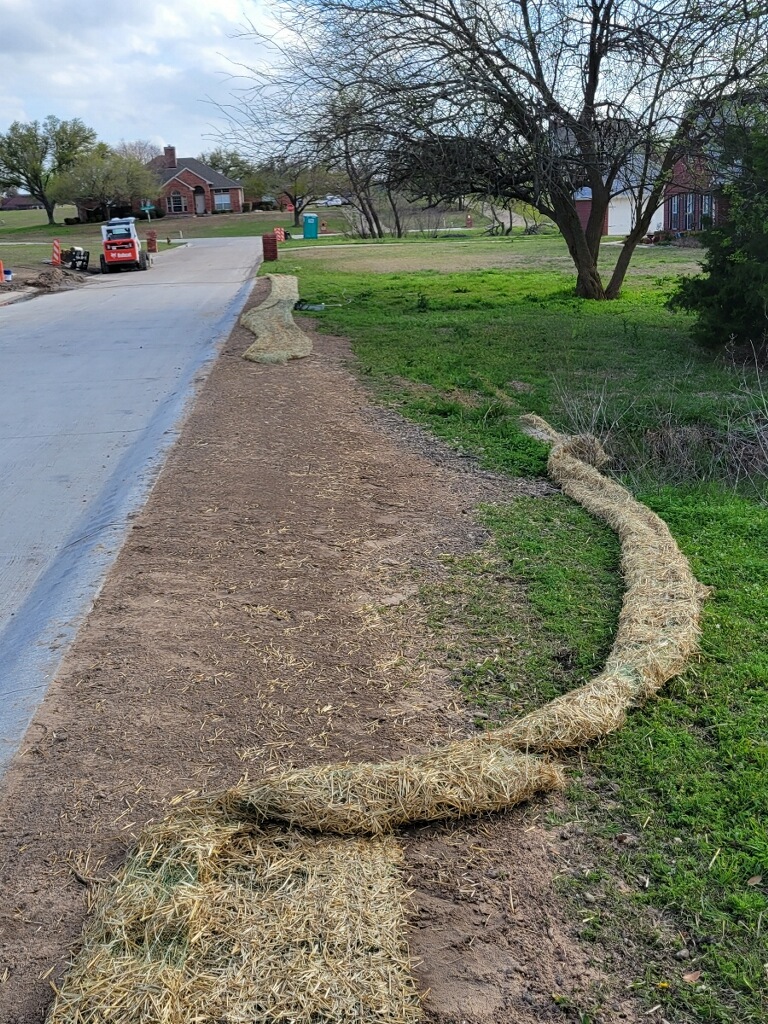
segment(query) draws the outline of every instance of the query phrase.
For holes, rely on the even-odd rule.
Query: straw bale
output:
[[[49,1011],[48,1024],[300,1024],[415,1024],[421,1015],[405,938],[404,905],[407,897],[400,878],[401,850],[395,841],[314,836],[273,827],[264,830],[227,815],[220,805],[209,801],[149,829],[111,887],[102,894],[87,925],[80,950]]]
[[[325,765],[287,772],[253,785],[231,791],[226,797],[227,808],[259,821],[276,820],[313,830],[343,834],[384,834],[403,824],[422,821],[435,821],[501,810],[531,798],[535,793],[563,787],[565,775],[557,765],[505,749],[500,743],[460,741],[427,753],[390,762]]]
[[[271,286],[270,295],[259,305],[241,315],[240,322],[257,338],[243,354],[243,358],[261,363],[284,364],[290,359],[307,357],[312,351],[312,344],[307,335],[298,328],[293,319],[292,312],[299,297],[297,277],[290,275],[265,275]]]

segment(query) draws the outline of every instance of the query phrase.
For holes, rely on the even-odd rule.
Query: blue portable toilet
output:
[[[317,214],[305,213],[303,216],[303,235],[304,239],[318,239],[318,224],[319,218]]]

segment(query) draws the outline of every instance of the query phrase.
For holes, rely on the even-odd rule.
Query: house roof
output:
[[[176,177],[184,170],[190,171],[215,188],[242,188],[241,182],[229,178],[200,161],[194,158],[177,158],[176,166],[171,168],[165,167],[156,168],[159,173],[163,186]]]
[[[18,194],[4,199],[0,205],[0,209],[4,210],[27,209],[31,207],[42,208],[42,203],[30,195],[24,194]]]

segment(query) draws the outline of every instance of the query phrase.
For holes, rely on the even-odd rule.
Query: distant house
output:
[[[627,191],[617,191],[611,196],[608,209],[603,222],[602,235],[619,236],[625,236],[629,234],[635,225],[636,217],[636,199],[632,190]],[[592,193],[590,188],[584,187],[574,194],[574,198],[577,212],[582,227],[586,228],[592,206]],[[654,230],[660,230],[662,225],[662,215],[660,210],[654,220]]]
[[[652,234],[662,230],[675,234],[701,230],[709,224],[720,224],[727,210],[727,202],[722,192],[722,183],[706,169],[702,161],[690,160],[679,160],[674,167],[670,182],[665,186],[663,205],[654,216],[650,230]],[[627,235],[635,223],[635,203],[631,191],[617,193],[612,196],[603,226],[602,235]],[[585,228],[591,211],[591,189],[583,188],[574,196],[581,225]]]
[[[30,195],[17,194],[3,200],[0,204],[0,211],[4,212],[18,210],[31,210],[44,209],[43,204]]]
[[[204,215],[221,212],[243,212],[243,189],[241,183],[229,178],[194,158],[177,158],[175,147],[167,146],[163,155],[155,158],[148,164],[156,171],[161,183],[160,194],[155,197],[146,197],[167,215]],[[117,204],[107,211],[101,202],[89,200],[77,200],[77,216],[84,221],[104,220],[111,216],[123,217],[138,214],[142,208],[143,200],[137,200],[132,204]]]
[[[675,165],[670,182],[665,188],[664,209],[664,230],[673,233],[699,231],[709,225],[719,225],[727,213],[727,202],[722,192],[722,182],[709,172],[702,161],[690,160],[679,160]]]
[[[194,158],[177,158],[175,147],[166,146],[163,155],[152,160],[151,165],[159,174],[162,184],[161,192],[156,202],[168,215],[202,215],[220,212],[242,212],[244,196],[241,183],[226,176]]]

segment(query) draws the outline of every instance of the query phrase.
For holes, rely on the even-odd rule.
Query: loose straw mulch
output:
[[[214,797],[200,798],[144,832],[129,861],[99,899],[86,925],[79,953],[56,996],[47,1024],[412,1024],[422,1016],[404,934],[406,894],[400,877],[401,849],[394,839],[378,835],[364,840],[330,833],[382,833],[408,821],[444,819],[502,809],[563,784],[565,776],[556,765],[497,746],[456,743],[430,753],[383,764],[347,764],[287,772],[257,786],[244,785]]]
[[[615,642],[604,669],[592,682],[493,732],[394,762],[328,765],[286,772],[196,801],[147,830],[114,884],[102,894],[84,932],[82,947],[48,1015],[48,1024],[405,1024],[419,1020],[420,1010],[406,945],[399,847],[383,834],[412,821],[433,821],[500,810],[564,784],[563,768],[531,752],[575,747],[619,728],[632,708],[656,693],[666,680],[682,670],[697,644],[701,605],[708,591],[696,580],[664,523],[623,488],[598,472],[605,456],[594,438],[560,436],[538,417],[525,417],[528,427],[552,443],[548,470],[564,492],[615,529],[620,538],[626,590]]]
[[[419,1006],[405,935],[404,905],[408,899],[399,872],[402,855],[396,840],[325,837],[273,827],[262,829],[202,800],[145,832],[135,851],[96,906],[86,928],[82,948],[57,997],[48,1024],[272,1024],[305,1021],[319,1024],[357,1021],[375,1024],[411,1024],[419,1019]]]
[[[261,363],[284,364],[289,360],[308,356],[312,350],[312,344],[308,336],[298,328],[293,319],[292,312],[299,297],[297,277],[290,275],[265,275],[271,286],[269,295],[261,304],[241,315],[240,323],[255,335],[256,339],[243,354],[244,359]]]

